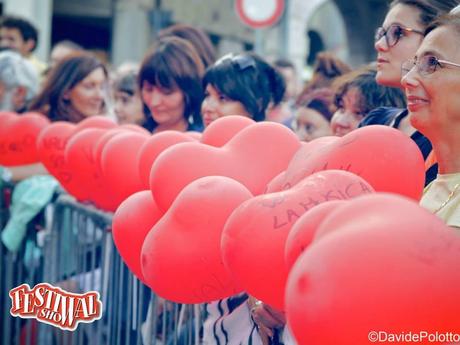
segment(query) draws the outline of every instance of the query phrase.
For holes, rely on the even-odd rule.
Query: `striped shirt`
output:
[[[207,315],[203,328],[203,345],[262,345],[261,339],[258,333],[256,325],[251,317],[249,308],[247,303],[248,295],[243,293],[231,297],[210,303],[205,306]]]

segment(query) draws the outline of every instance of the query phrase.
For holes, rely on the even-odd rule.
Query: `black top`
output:
[[[408,110],[399,108],[387,107],[380,107],[369,112],[367,116],[360,122],[359,127],[362,127],[370,125],[383,125],[390,126],[394,128],[398,128],[401,121],[404,118],[408,115]],[[416,130],[411,136],[421,151],[425,161],[432,150],[432,146],[429,140],[423,134]],[[426,171],[425,186],[427,185],[436,178],[438,169],[438,164],[435,164]]]

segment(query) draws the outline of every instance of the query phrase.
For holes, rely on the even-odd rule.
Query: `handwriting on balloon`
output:
[[[367,186],[361,182],[357,183],[351,183],[344,186],[344,188],[325,191],[317,194],[314,198],[310,196],[305,200],[298,202],[297,203],[294,208],[283,209],[282,208],[278,214],[273,215],[273,228],[278,229],[294,222],[307,211],[313,207],[321,203],[333,200],[347,200],[362,194],[372,193],[372,190]],[[282,202],[275,205],[277,206],[281,206]]]
[[[22,152],[27,149],[32,148],[34,148],[35,144],[35,138],[33,135],[29,134],[25,134],[22,138],[19,138],[10,142],[3,143],[3,150],[4,150],[8,151],[4,153],[13,152]]]

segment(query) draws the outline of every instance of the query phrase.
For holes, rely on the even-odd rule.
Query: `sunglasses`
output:
[[[254,58],[252,56],[248,55],[238,55],[228,54],[220,58],[216,63],[216,65],[222,63],[229,63],[234,66],[238,68],[238,70],[243,71],[247,69],[252,68],[256,69],[256,62]]]
[[[419,60],[413,59],[404,62],[401,68],[403,77],[405,75],[415,67],[416,68],[416,72],[422,76],[430,75],[436,71],[438,67],[441,68],[448,66],[460,68],[460,64],[455,63],[448,61],[439,59],[434,56],[430,55],[425,55],[418,59]]]
[[[386,30],[382,27],[377,28],[375,35],[375,42],[377,42],[383,37],[385,37],[385,40],[388,47],[394,47],[403,36],[408,33],[416,33],[421,35],[425,34],[421,31],[409,28],[396,24],[391,24]]]

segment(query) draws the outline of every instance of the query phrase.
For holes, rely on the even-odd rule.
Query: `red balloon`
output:
[[[127,124],[120,126],[107,130],[95,144],[93,148],[93,152],[94,160],[96,161],[97,167],[99,171],[100,176],[102,176],[102,169],[101,165],[102,153],[106,143],[113,137],[119,134],[130,132],[135,132],[146,135],[150,135],[150,133],[139,126]],[[101,208],[114,211],[118,205],[112,204],[114,203],[110,203]],[[142,129],[140,132],[138,128]]]
[[[75,197],[79,201],[94,201],[94,196],[104,192],[100,182],[100,177],[98,173],[97,165],[93,155],[93,148],[96,142],[106,131],[106,129],[96,128],[86,128],[75,133],[68,141],[65,149],[64,158],[68,167],[72,174],[72,182],[67,184],[67,191]]]
[[[460,296],[458,289],[460,282],[460,237],[437,217],[410,200],[393,195],[375,194],[351,200],[331,214],[322,224],[320,228],[326,226],[326,221],[331,220],[328,226],[338,226],[327,235],[315,242],[300,256],[290,273],[286,291],[286,311],[288,322],[298,343],[314,345],[336,345],[339,339],[342,345],[369,344],[370,340],[383,343],[380,332],[400,335],[406,333],[418,334],[422,332],[437,334],[449,332],[458,333],[460,329],[460,319],[457,314],[460,309]],[[347,224],[340,223],[339,219],[348,219]],[[433,340],[433,345],[446,342]],[[428,344],[429,340],[425,338],[420,342]],[[400,343],[411,343],[406,338]]]
[[[6,164],[3,162],[7,162],[13,154],[10,148],[10,142],[12,137],[11,126],[15,123],[18,118],[18,114],[11,112],[0,112],[0,164]]]
[[[102,136],[98,139],[93,148],[93,155],[95,160],[98,164],[100,167],[100,163],[102,158],[102,153],[105,146],[108,141],[115,136],[127,132],[127,130],[120,127],[116,127],[106,131]]]
[[[217,147],[221,147],[224,145],[238,133],[243,129],[257,122],[248,117],[237,115],[231,115],[222,117],[212,122],[205,130],[202,135],[201,142],[205,144]]]
[[[265,194],[279,192],[283,190],[285,178],[286,178],[286,171],[282,171],[282,172],[274,177],[267,185],[266,189]]]
[[[106,132],[97,142],[93,150],[93,154],[97,162],[101,161],[102,152],[105,145],[112,137],[121,133],[134,132],[145,135],[151,135],[148,131],[141,127],[137,125],[129,124],[125,124],[120,126],[115,127],[108,130]]]
[[[68,192],[71,188],[73,172],[69,167],[65,159],[65,148],[68,141],[75,131],[75,125],[71,123],[59,121],[51,124],[42,131],[37,139],[37,151],[41,162],[45,166],[49,173],[55,177]]]
[[[191,138],[197,141],[199,141],[201,138],[202,137],[202,133],[194,131],[187,131],[186,134]]]
[[[137,156],[137,164],[143,188],[148,189],[150,188],[149,179],[151,168],[157,157],[167,148],[178,143],[187,142],[197,142],[191,136],[185,133],[177,131],[168,130],[152,135],[141,147]]]
[[[285,248],[285,263],[289,271],[299,256],[312,242],[316,231],[324,219],[333,211],[341,205],[345,204],[345,200],[332,200],[316,206],[303,214],[293,226],[287,238]]]
[[[332,170],[316,173],[306,178],[289,190],[276,193],[261,195],[246,202],[236,209],[226,223],[222,238],[222,253],[224,262],[234,276],[236,281],[251,295],[280,310],[284,309],[284,297],[285,285],[288,272],[285,262],[285,243],[290,230],[293,225],[302,214],[319,204],[332,200],[342,200],[352,198],[363,194],[372,192],[372,188],[368,183],[358,176],[348,172]]]
[[[306,176],[318,171],[330,169],[336,169],[349,171],[359,175],[371,184],[376,191],[394,193],[404,195],[417,200],[421,197],[425,180],[425,173],[423,157],[418,147],[413,141],[400,131],[390,127],[375,125],[357,129],[330,144],[309,152],[294,165],[292,162],[286,172],[286,178],[285,185],[288,187],[296,184]]]
[[[2,128],[0,135],[0,164],[7,166],[14,166],[30,164],[39,162],[39,158],[36,145],[37,138],[42,130],[50,124],[50,121],[42,114],[30,112],[15,116],[11,113],[4,113],[0,119]]]
[[[142,146],[148,138],[148,135],[127,131],[128,132],[116,135],[109,140],[104,146],[102,153],[100,164],[104,181],[110,192],[113,205],[117,206],[132,194],[142,190],[142,186],[138,172],[137,165],[137,155]]]
[[[110,118],[106,116],[90,116],[81,121],[77,124],[77,131],[84,130],[82,129],[92,128],[109,129],[117,127],[117,124]]]
[[[124,129],[131,131],[133,131],[141,134],[148,135],[150,136],[151,134],[148,130],[138,125],[134,124],[122,124],[124,125],[120,125],[119,128]]]
[[[287,179],[291,180],[294,179],[299,181],[306,176],[304,170],[305,161],[307,161],[311,154],[323,148],[336,142],[340,138],[336,136],[325,136],[313,140],[309,142],[302,142],[302,145],[293,157],[288,166],[283,185],[277,190],[272,191],[275,192],[288,189],[292,187],[292,185]]]
[[[183,143],[172,146],[163,152],[156,160],[152,168],[150,178],[150,185],[155,200],[161,210],[167,210],[180,191],[190,182],[200,177],[214,175],[230,177],[242,183],[254,194],[260,194],[264,192],[267,183],[276,175],[285,169],[292,156],[300,146],[300,142],[292,131],[278,123],[260,122],[250,126],[242,130],[222,148],[217,148],[199,143]]]
[[[18,114],[14,112],[10,111],[0,111],[0,122],[2,123],[8,119],[10,119],[14,117],[18,116]],[[0,128],[0,133],[1,133],[3,128],[4,127]]]
[[[248,189],[238,182],[227,177],[219,176],[207,176],[194,181],[183,189],[165,215],[153,228],[146,237],[142,250],[142,272],[149,286],[160,296],[166,299],[180,303],[199,303],[208,302],[233,295],[241,291],[234,283],[222,262],[220,247],[221,232],[228,217],[237,206],[252,197]]]
[[[301,146],[295,154],[291,160],[288,166],[289,171],[292,173],[292,171],[297,171],[303,167],[304,161],[312,152],[332,143],[339,139],[338,137],[334,136],[327,136],[325,137],[321,137],[309,142],[301,142]],[[267,185],[267,189],[266,193],[273,193],[288,189],[292,187],[289,183],[286,183],[286,170],[285,172],[277,176]]]
[[[147,234],[162,216],[155,203],[149,190],[135,193],[122,202],[116,211],[113,217],[112,228],[113,239],[119,253],[130,270],[145,284],[145,280],[141,268],[141,251],[143,243]]]

